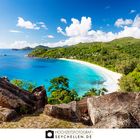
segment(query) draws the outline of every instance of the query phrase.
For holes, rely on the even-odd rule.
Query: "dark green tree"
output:
[[[136,71],[132,71],[134,72],[128,74],[128,75],[122,77],[119,84],[120,84],[120,87],[122,91],[133,92],[139,92],[140,90],[140,72]]]
[[[68,78],[67,78],[63,76],[59,76],[59,77],[54,78],[50,81],[51,85],[48,89],[49,92],[52,92],[58,90],[66,90],[70,87],[69,86]]]
[[[69,87],[69,81],[66,77],[62,76],[58,76],[60,77],[57,77],[53,79],[50,81],[51,85],[48,89],[48,90],[51,94],[49,98],[48,96],[48,102],[51,104],[55,104],[68,103],[72,101],[80,100],[79,99],[77,92],[74,90],[70,90]]]

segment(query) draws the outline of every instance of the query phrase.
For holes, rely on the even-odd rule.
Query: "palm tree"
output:
[[[98,90],[98,94],[99,96],[103,95],[107,92],[109,91],[105,88],[102,88]]]
[[[92,87],[89,91],[89,92],[96,93],[97,91],[97,89],[93,88]]]
[[[91,88],[88,92],[83,95],[83,97],[98,96],[97,91],[95,88]]]

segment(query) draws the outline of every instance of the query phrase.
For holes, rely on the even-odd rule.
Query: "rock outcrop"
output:
[[[15,109],[17,112],[19,109],[19,112],[21,107],[28,108],[28,110],[32,112],[34,109],[33,107],[35,104],[33,101],[27,102],[21,98],[13,94],[13,92],[10,92],[10,91],[6,89],[0,88],[0,106],[5,107],[11,109]]]
[[[52,105],[48,104],[45,106],[44,111],[45,114],[51,116],[61,119],[64,119],[75,122],[81,122],[88,125],[91,125],[91,120],[88,114],[87,102],[87,98],[84,98],[83,100],[76,102],[77,101],[73,101],[67,104]]]
[[[88,111],[90,117],[92,121],[94,127],[101,128],[127,128],[136,127],[140,127],[140,94],[138,93],[121,93],[115,92],[117,93],[113,93],[106,95],[98,97],[92,97],[87,99]]]
[[[89,125],[93,125],[90,127],[97,128],[140,128],[140,93],[130,93],[116,92],[109,94],[101,96],[98,96],[86,97],[79,101],[74,101],[67,104],[51,105],[46,102],[47,97],[45,88],[42,86],[35,88],[32,93],[29,92],[25,90],[23,90],[14,85],[9,82],[7,78],[0,78],[0,122],[5,121],[10,121],[14,119],[18,116],[26,113],[32,113],[43,108],[44,108],[44,114],[52,116],[58,118],[76,122],[84,122],[82,123]]]
[[[33,113],[33,112],[38,110],[42,108],[44,108],[45,104],[46,92],[45,88],[42,86],[35,88],[32,93],[29,92],[25,90],[21,89],[14,85],[10,83],[8,79],[6,78],[0,78],[0,103],[1,109],[0,111],[1,115],[0,115],[1,117],[3,113],[4,115],[6,110],[7,114],[7,119],[0,119],[1,120],[9,120],[15,118],[13,117],[8,117],[11,116],[15,116],[16,118],[16,115],[10,115],[12,114],[16,114],[13,112],[15,112],[19,115],[27,113]]]
[[[76,102],[78,103],[75,105],[77,105],[76,109],[77,108],[76,112],[77,112],[80,123],[81,122],[84,124],[89,125],[93,124],[92,123],[88,113],[87,99],[89,98],[86,97],[81,100]]]
[[[48,115],[52,116],[57,118],[64,119],[72,121],[77,121],[79,120],[78,115],[76,111],[77,111],[76,106],[76,101],[72,101],[74,102],[71,102],[68,104],[52,105],[49,104],[45,106],[44,111],[45,114]]]
[[[35,102],[35,109],[37,110],[41,108],[44,108],[45,104],[47,104],[47,96],[46,91],[44,87],[45,86],[41,86],[36,88],[32,91],[32,93],[34,96],[34,98],[33,98]]]
[[[114,93],[113,93],[101,96],[96,96],[85,98],[80,101],[76,102],[72,102],[68,104],[52,105],[46,105],[44,110],[45,114],[53,116],[61,119],[65,119],[73,121],[79,121],[84,123],[85,124],[92,125],[92,127],[97,128],[139,128],[140,126],[140,93],[126,93],[116,92]]]

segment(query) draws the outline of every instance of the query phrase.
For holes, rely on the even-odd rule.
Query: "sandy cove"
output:
[[[93,69],[103,76],[106,81],[105,81],[103,85],[104,85],[104,86],[108,91],[108,93],[114,92],[119,90],[119,86],[118,83],[119,85],[119,80],[122,76],[122,74],[115,72],[112,71],[107,69],[107,68],[102,67],[98,65],[83,61],[74,59],[58,58],[61,60],[69,61],[85,65]]]

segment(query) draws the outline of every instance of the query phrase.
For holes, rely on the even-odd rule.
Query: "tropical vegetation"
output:
[[[47,91],[47,95],[49,92],[49,96],[46,98],[48,103],[51,104],[57,104],[68,103],[72,101],[78,101],[85,97],[98,96],[104,95],[107,91],[108,90],[104,88],[98,89],[93,88],[91,89],[81,97],[82,96],[79,96],[77,92],[73,89],[70,89],[69,86],[69,79],[63,76],[58,76],[60,77],[56,77],[50,80],[50,87],[48,87]],[[15,80],[11,80],[11,83],[17,86],[22,89],[28,90],[28,91],[32,92],[33,90],[36,86],[34,83],[21,80],[17,79],[13,79]]]
[[[96,96],[100,96],[105,94],[108,90],[105,88],[98,89],[92,88],[90,90],[83,95],[83,97],[87,97]]]
[[[48,97],[48,102],[51,104],[69,103],[69,102],[74,101],[76,101],[80,99],[78,96],[78,94],[74,89],[72,90],[69,89],[69,81],[66,77],[62,76],[61,76],[54,78],[50,81],[51,85],[48,89],[48,92],[52,93],[50,95],[50,97]]]
[[[28,91],[32,92],[33,90],[36,86],[36,84],[31,82],[26,81],[18,79],[15,79],[11,80],[11,83],[17,86],[22,89],[28,90]]]
[[[120,81],[120,86],[122,91],[140,91],[139,89],[140,81],[139,73],[140,73],[139,69],[140,59],[140,39],[138,39],[127,37],[128,38],[123,38],[114,40],[110,42],[103,43],[103,42],[86,43],[82,43],[68,47],[62,47],[60,48],[35,50],[30,53],[29,56],[33,57],[33,56],[37,57],[46,58],[69,58],[81,60],[100,65],[109,69],[123,74],[123,76],[121,80]]]

